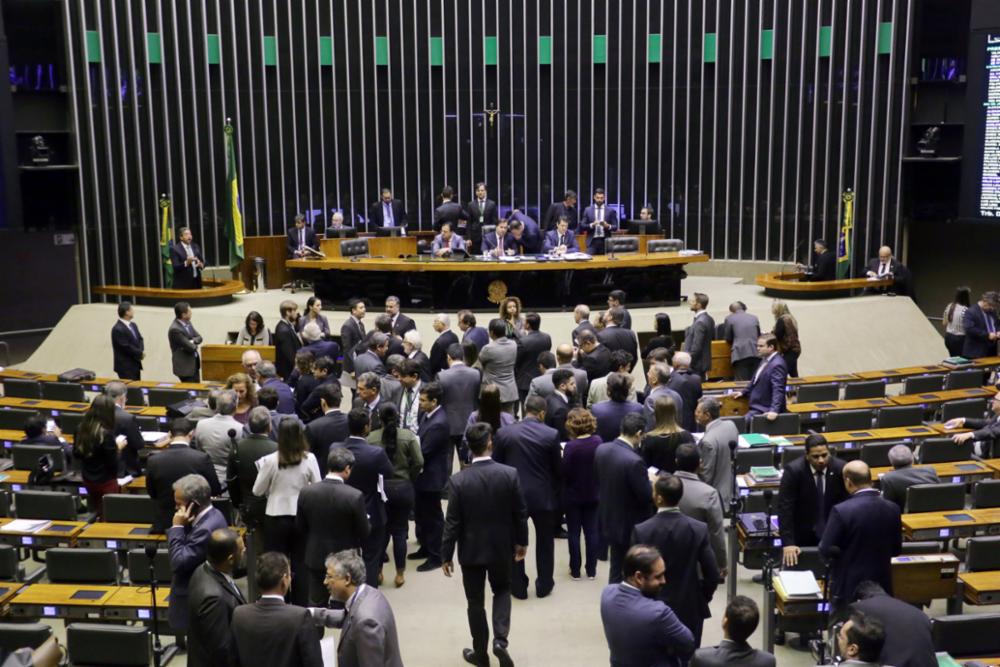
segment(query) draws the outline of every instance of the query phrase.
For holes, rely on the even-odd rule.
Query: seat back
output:
[[[965,509],[965,485],[961,483],[946,483],[944,484],[919,484],[908,487],[906,494],[905,513],[934,512]]]
[[[37,648],[52,635],[52,626],[42,623],[0,623],[0,649],[5,652],[13,652],[20,648]]]
[[[978,614],[939,616],[931,619],[932,638],[935,651],[948,653],[953,657],[993,655],[1000,653],[1000,633],[996,632],[1000,624],[1000,612],[990,614]]]
[[[795,413],[780,413],[774,421],[770,421],[763,415],[755,415],[752,419],[750,429],[752,433],[761,433],[769,435],[787,435],[800,433],[801,425],[800,415]]]
[[[780,462],[781,467],[783,468],[792,462],[805,456],[805,446],[790,446],[783,449],[781,453]]]
[[[767,508],[767,504],[762,491],[754,491],[743,497],[742,512],[746,513],[759,512],[766,512]],[[772,497],[772,504],[771,511],[774,516],[777,512],[777,504],[778,494],[776,489]]]
[[[984,417],[987,407],[987,402],[985,398],[973,398],[947,402],[941,405],[941,421],[946,421],[960,417],[971,418],[975,419]]]
[[[342,257],[358,257],[370,255],[368,240],[367,238],[357,238],[355,239],[344,239],[340,241],[340,249]]]
[[[970,572],[1000,570],[1000,536],[970,538],[966,544],[966,570]]]
[[[798,388],[797,399],[799,403],[811,403],[829,401],[835,401],[839,399],[839,394],[840,388],[838,383],[825,383],[821,384],[803,385]]]
[[[957,444],[949,438],[929,438],[921,442],[918,453],[918,462],[925,464],[968,460],[972,458],[973,450],[973,442],[970,440],[962,444]]]
[[[227,497],[216,497],[211,499],[211,502],[214,508],[220,511],[227,522],[227,525],[235,525],[235,520],[233,504],[231,499]]]
[[[870,467],[883,467],[891,465],[889,460],[888,453],[893,447],[899,444],[907,444],[899,442],[879,442],[875,443],[862,443],[860,454],[860,459]]]
[[[45,382],[41,384],[41,398],[45,400],[52,400],[78,402],[85,402],[85,397],[84,388],[82,384],[71,382]]]
[[[483,225],[481,228],[481,233],[483,237],[486,237],[495,234],[496,226],[491,224],[489,225]]]
[[[984,386],[985,378],[983,369],[968,369],[949,372],[945,379],[944,389],[948,390],[955,389],[974,388]]]
[[[876,428],[889,428],[916,425],[921,425],[923,418],[924,408],[918,404],[913,406],[898,406],[883,408],[878,411],[878,415],[876,421]]]
[[[874,411],[870,409],[859,409],[855,410],[838,410],[827,413],[825,420],[825,431],[830,432],[858,430],[866,430],[871,428],[874,415]]]
[[[144,549],[133,549],[127,552],[127,565],[129,580],[132,585],[148,584],[150,580],[149,562]],[[169,555],[169,551],[165,549],[157,550],[154,560],[154,576],[158,584],[169,584],[172,577]]]
[[[7,581],[18,581],[22,579],[22,571],[19,562],[19,557],[18,550],[12,545],[4,544],[0,546],[0,580]]]
[[[112,549],[102,548],[50,548],[45,553],[47,578],[53,583],[86,583],[102,585],[116,585],[118,581],[118,562],[116,553]]]
[[[639,252],[639,237],[635,236],[613,236],[607,238],[605,242],[605,248],[608,253],[618,253]]]
[[[850,383],[845,385],[844,396],[845,400],[872,398],[881,398],[885,396],[885,383],[879,380]]]
[[[756,447],[751,449],[738,449],[736,452],[736,463],[735,474],[744,474],[748,473],[751,467],[770,466],[774,465],[774,447]]]
[[[972,494],[972,508],[989,508],[1000,507],[1000,479],[983,479],[974,484]]]
[[[173,404],[184,401],[190,398],[190,394],[186,390],[165,388],[149,388],[147,395],[148,405],[151,407],[166,407]]]
[[[12,449],[12,457],[14,469],[33,471],[38,469],[40,457],[47,455],[51,457],[53,471],[63,471],[65,467],[65,454],[61,446],[57,445],[25,444],[15,444]]]
[[[647,241],[647,253],[651,254],[665,252],[678,252],[685,249],[684,241],[680,239],[651,239]]]
[[[5,408],[0,410],[0,429],[23,430],[27,419],[37,414],[37,410],[21,408]]]
[[[730,421],[732,423],[736,426],[738,433],[742,434],[747,432],[746,429],[746,419],[742,416],[727,416],[723,417],[720,417],[720,420]]]
[[[66,631],[69,660],[76,667],[98,665],[110,667],[147,667],[153,658],[149,627],[143,626],[124,626],[84,623],[73,623],[68,626]]]
[[[37,380],[8,378],[3,381],[4,393],[4,397],[15,398],[41,399],[41,393],[40,383]]]
[[[85,413],[63,412],[55,419],[64,435],[74,435],[83,419]]]
[[[72,521],[77,520],[76,502],[73,496],[67,492],[28,490],[15,491],[14,497],[16,517],[22,519],[42,519]]]
[[[103,497],[103,505],[104,521],[112,523],[153,523],[156,515],[156,502],[147,495],[129,494],[108,494]]]
[[[945,377],[941,375],[922,375],[906,378],[904,382],[902,394],[913,394],[940,391]]]
[[[126,388],[126,401],[128,406],[142,406],[146,404],[145,397],[145,393],[141,387],[132,387],[130,386]]]
[[[141,431],[148,431],[155,432],[168,430],[168,425],[159,421],[160,418],[156,416],[136,416],[136,422]]]

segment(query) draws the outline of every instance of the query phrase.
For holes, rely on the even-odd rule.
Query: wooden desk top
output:
[[[184,389],[204,392],[221,385],[212,382],[192,383],[169,382],[150,380],[133,381],[129,380],[118,380],[118,378],[105,378],[99,377],[93,379],[80,382],[85,387],[102,387],[111,381],[122,381],[130,387],[151,388],[167,388]],[[41,373],[9,368],[0,369],[0,384],[5,379],[28,379],[43,382],[59,382],[58,375],[50,373]]]
[[[33,584],[24,587],[10,600],[14,604],[54,605],[97,607],[103,606],[120,587],[115,586],[80,584]],[[96,599],[75,599],[71,596],[80,591],[92,591],[102,593],[101,597]]]
[[[202,279],[203,287],[199,289],[178,289],[123,285],[104,285],[92,287],[92,292],[96,294],[141,297],[167,300],[195,302],[202,299],[213,299],[226,296],[231,296],[245,290],[244,284],[239,280],[220,280]]]
[[[1000,667],[1000,656],[981,656],[979,657],[966,657],[955,659],[958,662],[963,665],[970,663],[980,663],[984,664],[988,667]]]
[[[151,608],[152,604],[151,588],[147,586],[120,586],[102,606],[113,607],[124,607]],[[168,586],[158,586],[156,593],[156,603],[158,608],[166,609],[168,607],[170,590]]]
[[[285,264],[287,268],[321,270],[331,269],[357,271],[406,272],[503,272],[573,270],[603,270],[621,268],[637,268],[705,262],[709,261],[708,254],[682,255],[676,252],[667,252],[654,254],[628,253],[617,254],[613,260],[599,255],[587,261],[522,261],[514,262],[469,260],[461,261],[421,256],[419,259],[407,260],[392,258],[364,258],[357,261],[335,257],[318,260],[289,259]]]
[[[958,575],[959,579],[969,588],[974,592],[993,591],[1000,591],[1000,571],[983,571],[981,572],[963,572]]]
[[[859,378],[865,380],[870,380],[881,379],[893,381],[898,381],[910,377],[928,374],[939,373],[946,373],[950,371],[946,366],[939,365],[912,366],[893,369],[866,371],[854,373]]]
[[[25,434],[22,430],[12,429],[0,429],[0,442],[9,442],[12,444],[17,444],[25,438]],[[62,437],[69,443],[73,443],[73,435],[63,434]]]
[[[141,380],[139,381],[127,381],[126,384],[130,387],[138,387],[146,389],[153,388],[158,388],[175,389],[199,392],[208,392],[209,390],[223,386],[223,383],[211,382],[192,383],[172,382],[164,382],[152,380]]]
[[[15,397],[0,397],[0,407],[7,407],[37,410],[55,410],[61,412],[85,412],[90,406],[89,402],[58,401]]]
[[[789,377],[787,380],[787,386],[797,386],[813,384],[823,384],[836,382],[843,383],[860,380],[855,374],[832,374],[830,375],[818,375],[795,377]],[[703,391],[707,393],[714,392],[726,391],[745,388],[749,383],[748,381],[727,380],[723,381],[709,382],[702,385]]]
[[[23,584],[19,582],[14,582],[0,581],[0,607],[4,606],[23,588]]]
[[[993,387],[980,387],[976,388],[961,389],[924,393],[900,395],[891,397],[890,400],[897,405],[912,405],[933,404],[956,400],[994,396],[998,391]]]
[[[138,476],[126,484],[123,488],[127,493],[147,493],[147,488],[146,477],[144,476]]]
[[[992,459],[985,459],[981,462],[986,465],[998,473],[998,476],[1000,476],[1000,458],[996,458]]]
[[[991,356],[989,357],[984,357],[970,360],[972,366],[979,368],[1000,366],[1000,356]]]
[[[968,460],[942,463],[926,464],[914,464],[913,468],[926,468],[933,469],[941,480],[945,483],[949,477],[959,477],[978,474],[991,474],[995,476],[1000,476],[1000,469],[994,468],[983,462]],[[894,470],[892,466],[871,468],[872,479],[877,479],[882,475]]]
[[[891,287],[894,283],[894,279],[872,280],[865,278],[857,278],[826,281],[803,281],[804,273],[796,272],[778,272],[772,273],[758,274],[755,280],[756,284],[764,288],[792,292],[806,292],[817,293],[858,289],[863,289],[871,287]]]
[[[214,361],[229,361],[241,363],[243,353],[250,350],[254,350],[258,352],[263,360],[274,361],[276,352],[275,346],[253,345],[205,344],[200,347],[202,358]]]
[[[17,536],[46,537],[54,537],[58,538],[63,537],[72,540],[79,536],[84,527],[88,525],[86,522],[76,521],[50,521],[51,525],[43,530],[33,532],[11,531],[3,531],[1,534]],[[0,519],[0,527],[1,527],[15,520],[13,519],[4,517]]]
[[[940,434],[930,425],[913,426],[873,429],[864,429],[853,431],[823,432],[823,435],[830,444],[849,442],[858,442],[884,440],[900,440],[916,438],[934,437]],[[807,434],[784,435],[793,445],[800,445],[804,443]]]
[[[902,515],[902,524],[905,531],[927,530],[932,529],[993,524],[1000,523],[1000,508],[985,508],[981,509],[967,509],[938,512],[911,513]],[[954,521],[948,519],[945,515],[955,515],[964,514],[969,515],[971,519],[961,519]]]
[[[95,522],[86,526],[79,535],[79,539],[112,540],[166,541],[166,535],[162,533],[156,534],[149,532],[152,524],[113,523],[101,522]]]
[[[165,417],[167,413],[167,407],[157,406],[155,407],[146,407],[141,409],[136,412],[142,416],[146,416]]]
[[[0,473],[0,484],[6,485],[17,484],[27,484],[31,471],[10,469]]]
[[[805,403],[789,403],[786,408],[788,412],[800,414],[823,413],[838,410],[873,409],[892,406],[895,404],[888,398],[874,398],[870,399],[857,399],[817,402]]]

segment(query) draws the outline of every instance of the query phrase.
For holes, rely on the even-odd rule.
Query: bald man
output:
[[[895,282],[891,288],[869,288],[869,292],[893,292],[903,294],[908,294],[908,270],[893,255],[891,247],[887,246],[881,246],[878,252],[878,257],[872,259],[868,262],[866,276],[871,279],[882,279],[891,278]]]
[[[843,471],[844,486],[851,497],[832,508],[819,547],[820,554],[825,558],[834,560],[831,567],[831,622],[845,611],[851,600],[855,589],[860,582],[870,580],[880,584],[891,596],[892,592],[891,559],[901,553],[902,534],[900,509],[896,504],[883,498],[872,485],[871,472],[867,464],[858,460],[845,464]]]

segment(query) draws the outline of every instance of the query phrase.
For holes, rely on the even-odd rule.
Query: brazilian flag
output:
[[[224,201],[228,201],[224,231],[229,243],[229,268],[234,271],[240,264],[244,257],[244,248],[243,225],[240,203],[237,170],[237,161],[233,133],[233,127],[227,118],[224,130],[227,165],[226,190]]]
[[[163,264],[163,286],[168,288],[172,286],[173,282],[173,268],[171,260],[170,251],[172,240],[172,230],[170,222],[171,201],[167,195],[163,193],[159,201],[159,205],[161,212],[160,245],[160,252]]]
[[[851,253],[855,194],[849,189],[842,194],[842,223],[838,239],[836,273],[837,279],[845,279],[850,277],[852,252]]]

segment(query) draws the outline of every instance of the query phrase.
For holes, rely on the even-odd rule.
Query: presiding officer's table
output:
[[[843,296],[845,292],[849,292],[871,288],[891,288],[894,283],[893,279],[872,280],[861,278],[820,281],[809,281],[803,280],[807,274],[796,272],[759,274],[755,280],[756,284],[764,288],[766,294],[778,296],[793,296],[797,298],[820,298],[838,296]]]

